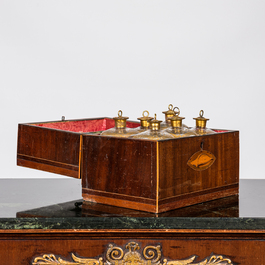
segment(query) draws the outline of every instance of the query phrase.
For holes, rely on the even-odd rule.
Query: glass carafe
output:
[[[150,123],[150,122],[153,118],[154,117],[149,117],[149,113],[147,110],[143,111],[142,116],[142,117],[136,119],[140,120],[140,126],[132,129],[130,130],[135,132],[135,134],[143,132],[149,129]]]
[[[198,135],[212,134],[216,133],[216,132],[206,127],[206,124],[209,119],[203,117],[204,113],[204,111],[202,110],[200,110],[199,117],[195,118],[192,119],[196,120],[196,126],[191,130],[194,132]]]
[[[182,124],[182,120],[186,118],[182,117],[179,117],[178,115],[171,117],[171,128],[167,128],[165,131],[171,134],[174,138],[187,137],[192,136],[196,136],[195,132],[188,128],[183,126]]]
[[[165,121],[163,121],[160,125],[161,130],[168,129],[166,128],[171,128],[171,118],[177,115],[179,115],[180,111],[178,107],[173,107],[173,105],[171,104],[169,104],[168,109],[167,111],[164,111],[161,113],[165,114]],[[183,126],[188,128],[184,123]]]
[[[101,135],[104,136],[122,137],[128,137],[136,133],[133,129],[127,128],[126,127],[126,122],[129,117],[126,117],[122,116],[122,112],[120,109],[118,112],[118,117],[115,117],[113,118],[115,122],[115,127],[113,128],[111,128],[102,132]]]
[[[154,119],[150,121],[150,129],[147,130],[143,132],[133,136],[130,138],[138,139],[142,139],[157,140],[170,139],[174,138],[174,137],[165,131],[160,129],[160,123],[163,122],[156,119],[156,113]]]

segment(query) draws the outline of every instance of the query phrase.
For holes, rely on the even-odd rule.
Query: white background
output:
[[[181,109],[181,116],[186,117],[185,124],[194,126],[193,117],[197,117],[202,108],[209,119],[208,126],[212,128],[231,129],[240,129],[240,151],[241,155],[240,178],[265,178],[264,165],[265,127],[264,123],[265,47],[265,1],[249,0],[162,0],[118,1],[112,0],[78,1],[0,0],[0,108],[1,112],[0,153],[1,178],[60,177],[58,175],[16,166],[17,123],[59,120],[63,114],[68,119],[77,119],[106,116],[115,117],[120,108],[132,121],[141,116],[143,110],[147,109],[152,114],[157,113],[159,119],[164,119],[162,112],[166,110],[169,102]]]

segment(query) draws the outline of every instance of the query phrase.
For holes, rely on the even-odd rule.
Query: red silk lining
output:
[[[227,130],[221,130],[213,129],[213,131],[218,132],[216,133],[227,132]]]
[[[115,126],[115,123],[113,119],[105,118],[103,119],[98,119],[69,121],[49,122],[45,123],[31,124],[33,125],[41,127],[56,129],[66,131],[78,132],[82,133],[89,132],[94,132],[106,130],[111,128]],[[139,123],[127,121],[126,126],[129,128],[133,128],[138,127],[141,125]]]
[[[103,131],[114,127],[115,123],[113,119],[108,118],[105,118],[101,119],[95,119],[83,120],[67,121],[63,121],[51,122],[43,123],[31,124],[33,125],[41,127],[56,129],[65,131],[80,132],[78,133],[92,132]],[[139,127],[140,123],[127,121],[126,126],[126,127],[131,128]],[[225,132],[228,130],[223,130],[213,129],[213,130],[218,133]]]

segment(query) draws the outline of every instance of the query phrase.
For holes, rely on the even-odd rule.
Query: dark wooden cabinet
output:
[[[173,219],[164,220],[128,218],[115,218],[103,219],[94,218],[82,222],[62,219],[58,220],[17,220],[12,229],[0,230],[0,250],[1,264],[11,265],[26,264],[124,264],[176,264],[256,264],[254,265],[265,264],[265,233],[264,226],[260,224],[259,220],[202,220],[198,222],[194,219],[183,219],[177,221]],[[127,244],[138,244],[133,251],[139,253],[126,258],[124,256],[130,251]],[[157,254],[153,247],[159,246],[160,252],[155,263],[147,258]],[[118,249],[113,254],[111,263],[108,255],[111,245]],[[148,252],[144,252],[145,247],[151,247]]]

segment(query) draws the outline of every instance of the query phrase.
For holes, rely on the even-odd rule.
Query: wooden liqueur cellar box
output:
[[[98,135],[96,132],[105,130],[114,126],[114,120],[107,118],[25,124],[20,124],[18,130],[18,141],[17,164],[23,166],[47,171],[82,179],[82,194],[84,201],[99,203],[156,213],[162,212],[220,198],[238,194],[239,172],[239,132],[230,130],[214,130],[218,133],[205,135],[162,140],[150,140],[122,138]],[[127,127],[131,128],[139,126],[139,123],[127,121]]]

